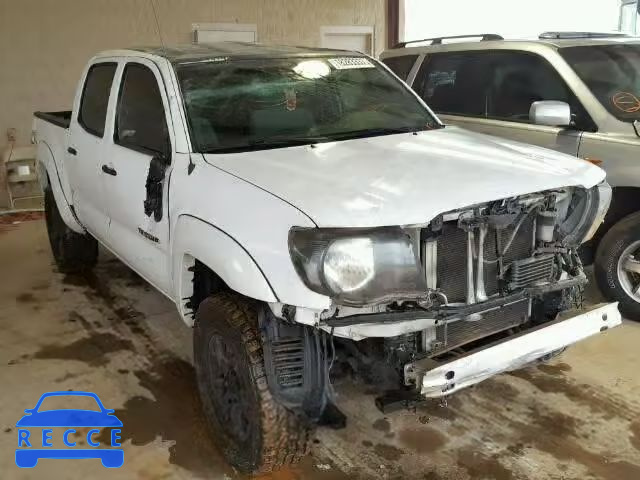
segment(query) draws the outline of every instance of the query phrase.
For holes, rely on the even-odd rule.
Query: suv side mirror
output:
[[[533,124],[560,127],[569,127],[572,123],[571,110],[568,103],[560,101],[537,101],[532,103],[529,114],[530,120]]]

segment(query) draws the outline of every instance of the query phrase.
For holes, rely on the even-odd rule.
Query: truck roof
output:
[[[353,56],[364,56],[361,53],[343,50],[290,46],[265,45],[252,43],[238,42],[219,42],[207,44],[191,44],[167,46],[152,46],[132,47],[127,49],[102,52],[99,56],[117,56],[133,52],[144,53],[155,56],[165,58],[174,64],[178,64],[201,61],[218,57],[268,58],[277,58],[299,56],[344,55],[346,53]]]
[[[425,52],[441,52],[475,50],[508,49],[523,50],[530,50],[542,48],[548,48],[557,49],[570,47],[587,46],[613,45],[620,44],[640,44],[640,38],[636,37],[620,37],[612,38],[561,38],[539,39],[516,39],[469,41],[450,42],[438,44],[429,44],[427,40],[424,45],[417,42],[415,46],[409,45],[402,47],[389,49],[382,53],[382,58],[411,54],[417,54]]]

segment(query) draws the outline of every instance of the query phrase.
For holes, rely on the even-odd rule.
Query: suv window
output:
[[[632,122],[640,119],[640,44],[624,44],[571,47],[560,49],[560,53],[571,66],[605,108],[618,119],[622,121]]]
[[[83,128],[90,133],[97,136],[103,137],[107,111],[112,83],[117,65],[116,63],[99,63],[91,66],[87,74],[83,90],[79,113],[78,117],[78,121]]]
[[[147,153],[167,153],[169,149],[169,139],[164,108],[156,77],[150,69],[143,65],[136,63],[128,63],[124,70],[121,84],[116,117],[116,126],[113,140],[120,145]]]
[[[576,126],[582,130],[595,130],[595,126],[583,107],[554,68],[544,59],[537,55],[524,52],[499,51],[495,52],[471,52],[447,54],[434,54],[423,68],[416,83],[416,90],[436,112],[528,123],[531,104],[536,101],[545,100],[554,100],[568,103],[575,118]]]
[[[382,60],[400,79],[406,80],[414,64],[418,57],[418,55],[406,55],[404,56],[400,56],[387,58]]]

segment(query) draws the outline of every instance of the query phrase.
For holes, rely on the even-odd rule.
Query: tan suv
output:
[[[605,168],[608,182],[614,187],[613,201],[605,222],[589,247],[595,254],[595,275],[600,288],[607,297],[620,302],[620,310],[629,318],[640,320],[640,38],[580,32],[550,32],[541,35],[537,40],[505,40],[494,34],[438,38],[404,43],[381,54],[381,60],[414,89],[445,123],[484,133],[538,145],[580,157]]]

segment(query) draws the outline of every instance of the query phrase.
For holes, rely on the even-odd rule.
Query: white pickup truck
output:
[[[330,410],[339,419],[331,382],[331,368],[337,356],[355,353],[395,375],[400,396],[442,397],[489,377],[551,356],[575,342],[621,324],[616,303],[582,309],[581,297],[586,278],[575,249],[594,234],[608,207],[611,193],[601,169],[585,161],[544,149],[444,126],[426,105],[386,67],[369,57],[353,52],[231,44],[109,51],[92,58],[82,75],[72,112],[36,113],[34,133],[45,194],[47,227],[55,260],[61,272],[84,271],[96,263],[99,242],[174,302],[186,325],[194,327],[194,361],[205,414],[230,463],[245,471],[265,471],[296,460],[307,451],[309,432]],[[389,396],[380,396],[378,405],[384,408]]]

